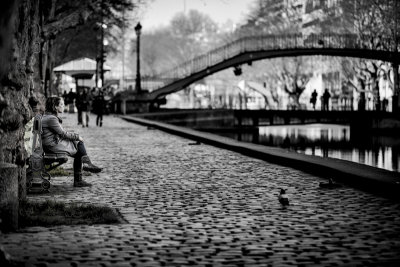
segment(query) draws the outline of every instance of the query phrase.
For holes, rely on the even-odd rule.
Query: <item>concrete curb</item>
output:
[[[211,145],[240,153],[245,155],[281,165],[301,170],[308,173],[326,178],[331,178],[354,187],[385,197],[393,199],[400,200],[400,173],[390,171],[339,159],[325,158],[292,152],[279,148],[248,143],[239,141],[209,133],[196,131],[191,129],[172,125],[160,122],[148,120],[131,116],[119,116],[124,120],[151,127],[176,135]]]

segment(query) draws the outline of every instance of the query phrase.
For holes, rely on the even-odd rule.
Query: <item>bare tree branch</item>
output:
[[[42,30],[42,38],[45,40],[53,39],[57,35],[63,31],[67,29],[73,28],[79,25],[84,23],[93,12],[94,11],[86,8],[81,8],[65,16],[61,19],[56,20],[45,25],[44,26]]]

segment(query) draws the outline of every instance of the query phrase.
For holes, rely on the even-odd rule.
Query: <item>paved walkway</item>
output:
[[[379,197],[348,187],[332,190],[320,189],[318,185],[322,179],[297,170],[272,164],[233,152],[207,145],[188,145],[193,141],[124,121],[118,117],[106,116],[103,128],[95,128],[92,116],[90,128],[75,128],[75,116],[66,113],[65,128],[73,128],[83,136],[87,143],[88,151],[94,162],[106,168],[102,173],[84,177],[95,185],[90,188],[72,188],[72,177],[55,177],[51,193],[44,195],[28,195],[31,200],[53,199],[58,201],[92,203],[114,207],[119,210],[127,222],[123,224],[62,226],[48,228],[38,227],[28,228],[16,233],[0,235],[0,242],[4,249],[17,260],[26,262],[28,266],[243,266],[400,266],[400,203]],[[282,208],[277,199],[279,188],[286,188],[292,205]],[[65,167],[72,168],[72,159]]]

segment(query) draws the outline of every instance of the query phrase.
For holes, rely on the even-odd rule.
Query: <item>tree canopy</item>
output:
[[[143,73],[151,76],[163,70],[168,69],[181,63],[195,56],[206,52],[218,44],[221,40],[218,30],[218,25],[207,15],[195,10],[191,10],[187,13],[180,12],[175,15],[168,26],[156,30],[148,33],[142,34],[141,39],[142,41],[141,54]],[[132,39],[132,54],[135,55],[136,47],[136,39]]]
[[[43,18],[42,38],[46,40],[53,38],[60,33],[67,29],[79,26],[85,23],[89,19],[93,21],[110,24],[121,27],[127,23],[123,16],[123,13],[132,9],[143,0],[63,0],[41,0],[41,11]]]

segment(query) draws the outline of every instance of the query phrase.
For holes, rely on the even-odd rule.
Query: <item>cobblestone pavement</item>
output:
[[[54,177],[52,192],[44,195],[29,195],[29,199],[36,200],[53,199],[58,201],[92,203],[114,207],[119,210],[127,222],[122,224],[62,226],[48,228],[38,227],[27,228],[17,233],[0,235],[0,242],[6,251],[18,260],[26,262],[28,266],[243,266],[400,266],[400,204],[389,200],[347,187],[331,190],[318,188],[322,179],[294,169],[271,164],[236,153],[206,145],[189,145],[192,141],[128,122],[116,117],[106,116],[103,128],[95,127],[93,115],[90,128],[75,128],[76,115],[64,114],[66,128],[74,128],[86,139],[89,154],[95,163],[104,167],[104,172],[84,177],[94,185],[90,188],[72,188],[72,177]],[[291,205],[285,208],[280,206],[278,199],[279,188],[287,189]],[[72,169],[72,159],[65,166]]]

